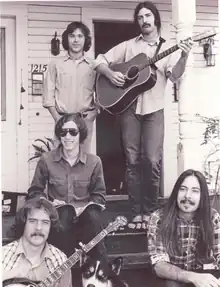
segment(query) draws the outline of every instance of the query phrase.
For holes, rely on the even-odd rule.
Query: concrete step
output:
[[[147,242],[146,233],[144,232],[129,232],[131,233],[125,232],[117,232],[114,234],[110,234],[106,237],[105,242],[109,255],[110,254],[132,253],[130,254],[136,253],[147,252]]]

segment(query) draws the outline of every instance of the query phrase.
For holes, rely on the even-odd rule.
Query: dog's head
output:
[[[121,257],[117,258],[112,262],[106,264],[106,263],[98,260],[94,260],[90,257],[86,256],[86,258],[82,263],[81,269],[82,275],[82,286],[85,287],[127,287],[127,285],[121,280],[120,276],[119,276],[122,264],[123,261]]]

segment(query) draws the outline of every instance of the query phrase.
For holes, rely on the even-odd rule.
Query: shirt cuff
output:
[[[159,262],[168,262],[169,264],[170,260],[169,255],[167,254],[154,254],[156,255],[151,255],[150,257],[151,265],[154,265],[158,263]]]

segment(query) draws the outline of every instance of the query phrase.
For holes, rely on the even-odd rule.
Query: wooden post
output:
[[[201,163],[199,159],[198,146],[198,138],[200,138],[198,132],[195,114],[195,107],[196,103],[194,102],[193,95],[196,89],[196,84],[194,80],[193,61],[193,54],[191,51],[187,61],[185,73],[179,84],[179,100],[178,104],[179,124],[179,142],[177,146],[178,166],[178,175],[184,170],[189,168],[193,168],[201,170]],[[176,38],[177,42],[192,36],[193,30],[193,26],[195,22],[196,18],[196,0],[187,1],[177,0],[172,0],[172,10],[173,24],[176,28]]]

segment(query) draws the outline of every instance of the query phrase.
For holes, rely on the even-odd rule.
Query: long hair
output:
[[[211,211],[209,199],[208,187],[205,178],[201,172],[192,169],[188,169],[181,174],[177,180],[174,186],[172,193],[163,209],[163,214],[161,222],[161,226],[160,230],[163,243],[166,247],[170,255],[178,254],[178,246],[177,221],[176,221],[178,214],[177,196],[181,185],[184,180],[189,176],[194,176],[197,178],[200,185],[201,194],[199,206],[196,212],[195,217],[196,224],[200,227],[199,230],[199,234],[198,243],[196,247],[199,258],[207,258],[210,256],[210,252],[212,248],[213,238],[213,226],[211,218]]]
[[[153,14],[155,19],[155,23],[154,23],[157,28],[158,33],[160,33],[161,27],[161,19],[160,14],[155,4],[150,1],[144,1],[146,2],[142,2],[137,5],[134,12],[134,23],[136,27],[140,29],[138,22],[138,15],[139,11],[143,8],[149,9],[152,13]]]
[[[27,220],[27,216],[31,210],[36,209],[44,209],[48,214],[50,218],[51,222],[51,224],[50,233],[54,231],[58,231],[60,229],[60,225],[59,216],[57,211],[55,207],[47,199],[38,197],[35,197],[30,199],[25,202],[23,207],[17,212],[15,220],[15,224],[13,227],[13,232],[16,239],[18,239],[23,235],[25,226]]]
[[[83,143],[87,137],[88,131],[87,127],[82,115],[79,113],[70,113],[62,116],[57,122],[55,126],[55,134],[59,140],[60,138],[60,133],[64,124],[69,121],[74,121],[77,126],[79,130],[80,137],[79,138],[80,143]]]
[[[92,42],[89,28],[84,24],[82,22],[76,21],[71,23],[70,23],[67,27],[65,31],[63,32],[62,37],[62,42],[63,48],[67,51],[69,50],[68,37],[69,34],[73,33],[76,29],[80,29],[83,34],[84,34],[85,38],[84,51],[86,52],[90,49],[91,45]]]

